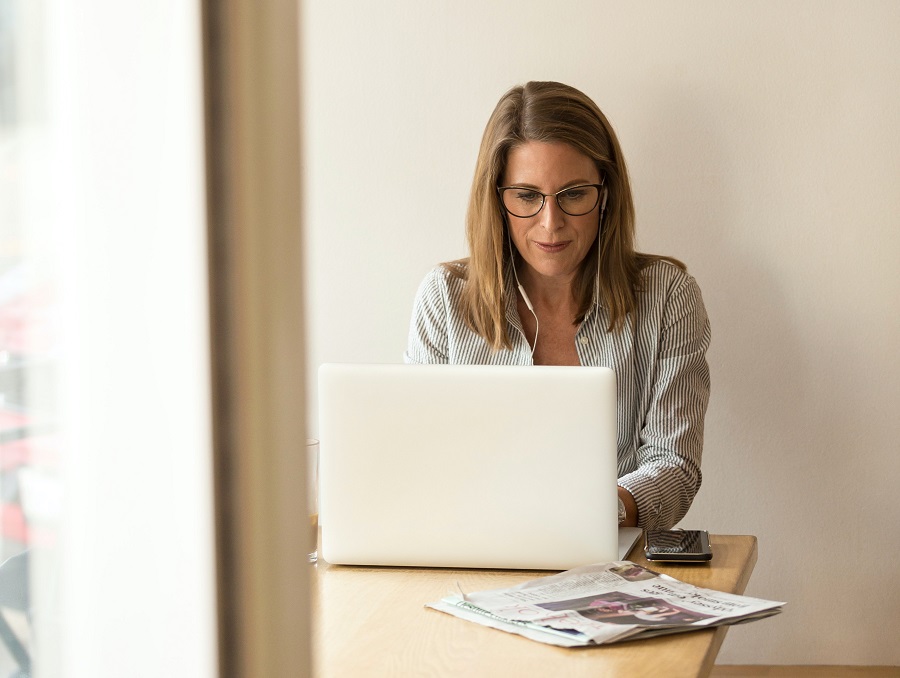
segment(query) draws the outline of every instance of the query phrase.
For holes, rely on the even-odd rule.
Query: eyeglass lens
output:
[[[515,216],[523,218],[536,215],[544,205],[545,195],[537,191],[527,188],[511,187],[500,190],[505,209]],[[588,185],[575,187],[557,193],[555,197],[561,210],[571,216],[580,216],[591,212],[599,201],[599,190],[597,186]],[[552,194],[545,197],[554,197]]]

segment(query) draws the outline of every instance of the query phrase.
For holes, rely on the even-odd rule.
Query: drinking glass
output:
[[[319,450],[319,439],[306,439],[307,478],[307,502],[309,526],[308,537],[309,550],[308,554],[309,562],[316,563],[318,555],[317,549],[318,533],[318,472]]]

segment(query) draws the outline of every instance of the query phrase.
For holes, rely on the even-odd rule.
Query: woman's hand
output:
[[[619,497],[625,505],[626,513],[625,519],[620,526],[625,527],[636,527],[638,524],[638,513],[636,503],[631,493],[620,486],[617,487]]]

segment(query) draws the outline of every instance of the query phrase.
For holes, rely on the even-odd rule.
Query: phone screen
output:
[[[648,560],[667,561],[703,561],[710,560],[712,556],[707,532],[696,530],[648,530],[646,536],[645,556]]]

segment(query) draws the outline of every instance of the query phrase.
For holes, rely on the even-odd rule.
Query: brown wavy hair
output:
[[[606,208],[598,237],[598,246],[591,248],[581,265],[574,291],[579,311],[573,323],[581,323],[592,304],[599,269],[599,303],[609,310],[609,331],[622,328],[628,315],[635,310],[641,269],[657,259],[665,259],[684,269],[683,263],[670,258],[639,253],[634,250],[634,209],[631,188],[622,151],[612,127],[597,105],[581,91],[558,82],[529,82],[511,89],[502,96],[490,117],[481,141],[466,218],[466,231],[470,255],[468,259],[444,265],[451,273],[467,279],[462,298],[462,312],[467,324],[496,350],[511,347],[505,316],[507,297],[505,277],[513,263],[507,237],[505,214],[496,191],[499,179],[503,175],[510,150],[528,141],[567,143],[593,160],[608,191]]]

